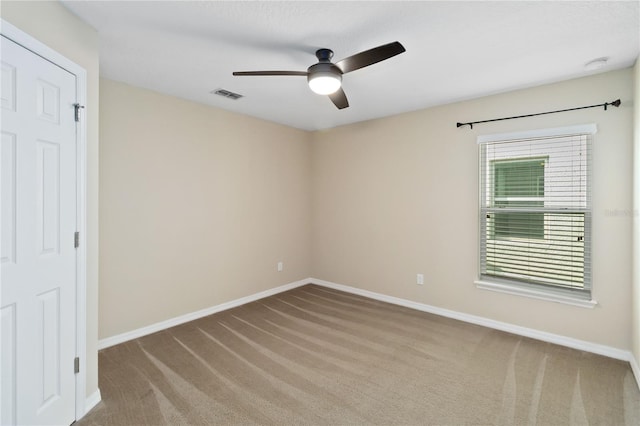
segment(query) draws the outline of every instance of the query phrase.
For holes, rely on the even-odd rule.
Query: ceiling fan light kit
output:
[[[317,94],[328,95],[330,99],[338,109],[343,109],[349,106],[345,93],[341,88],[343,74],[383,61],[404,52],[405,48],[397,41],[355,54],[340,61],[335,64],[330,61],[333,56],[333,50],[323,48],[316,51],[317,63],[309,67],[306,72],[296,71],[249,71],[233,72],[233,76],[306,76],[311,90]]]
[[[341,86],[341,75],[337,75],[333,73],[328,73],[323,72],[317,73],[308,76],[308,84],[312,91],[318,94],[323,95],[328,95],[336,92]]]

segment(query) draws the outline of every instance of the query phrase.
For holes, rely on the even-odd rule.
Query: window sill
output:
[[[509,294],[565,304],[586,308],[594,308],[598,303],[594,300],[587,300],[576,297],[572,297],[567,295],[556,294],[539,290],[524,288],[514,285],[499,283],[483,280],[476,280],[474,282],[477,288]]]

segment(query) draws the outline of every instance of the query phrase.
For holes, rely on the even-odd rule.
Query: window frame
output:
[[[487,239],[482,237],[482,232],[486,232],[486,207],[482,185],[487,177],[483,177],[481,173],[487,173],[487,159],[483,154],[485,149],[479,149],[478,192],[478,278],[474,281],[477,288],[573,305],[591,308],[598,304],[593,298],[593,283],[591,278],[584,282],[584,288],[578,291],[557,286],[538,283],[530,283],[513,279],[482,274],[482,264],[483,243]],[[597,126],[593,123],[573,126],[533,130],[518,132],[480,135],[476,138],[479,146],[486,143],[530,140],[542,138],[583,135],[589,135],[593,144],[593,136],[597,131]],[[584,248],[585,256],[585,274],[591,276],[592,264],[591,260],[592,250],[591,242],[592,236],[592,228],[591,223],[592,211],[591,196],[593,163],[592,154],[593,150],[592,146],[588,148],[591,153],[587,165],[587,199],[584,218],[585,240]],[[491,204],[495,195],[495,182],[491,181]],[[493,181],[495,176],[492,165],[489,173]],[[536,154],[532,158],[541,159],[545,156]]]

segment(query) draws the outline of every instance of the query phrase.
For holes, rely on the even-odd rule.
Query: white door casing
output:
[[[77,141],[78,131],[74,117],[74,105],[77,101],[77,76],[2,36],[2,134],[0,158],[1,215],[1,283],[0,310],[2,355],[0,365],[2,378],[0,420],[2,424],[70,424],[76,419],[77,381],[74,372],[74,361],[77,351],[77,254],[74,245],[74,236],[78,223]]]

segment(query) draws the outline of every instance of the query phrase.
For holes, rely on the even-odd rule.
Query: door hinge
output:
[[[79,246],[79,233],[77,230],[74,234],[74,248],[78,248]]]
[[[75,121],[78,122],[80,121],[79,112],[80,109],[84,109],[86,107],[78,103],[74,103],[76,104],[73,104],[75,109]]]
[[[80,361],[79,357],[75,357],[77,358],[74,358],[74,374],[76,374],[80,372]]]

